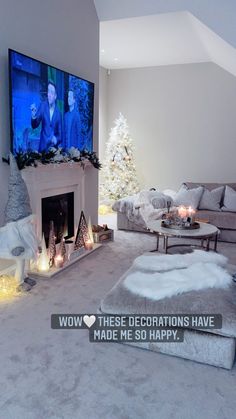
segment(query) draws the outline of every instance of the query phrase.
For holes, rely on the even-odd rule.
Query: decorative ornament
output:
[[[93,236],[92,225],[91,221],[91,217],[89,217],[88,224],[88,231],[89,237],[92,243],[94,243]]]
[[[63,258],[63,261],[65,261],[66,251],[65,240],[63,236],[63,234],[61,235],[61,239],[60,241],[58,254]]]
[[[0,257],[7,259],[12,259],[16,262],[15,278],[20,285],[24,280],[25,260],[29,260],[36,257],[38,247],[35,227],[34,222],[34,218],[31,211],[29,197],[26,185],[22,178],[13,155],[10,153],[10,167],[9,190],[9,195],[5,211],[5,215],[6,225],[0,229]]]
[[[88,237],[86,241],[85,239],[85,246],[86,250],[92,250],[94,246],[94,242],[92,229],[91,218],[89,217],[87,232],[88,232]]]
[[[37,268],[38,266],[38,271],[43,272],[47,272],[49,269],[49,257],[47,251],[44,235],[43,233],[41,244],[41,250],[38,259]]]
[[[75,148],[76,147],[71,147],[68,151],[69,158],[70,156],[72,159],[75,158],[80,158],[80,153],[79,149]]]
[[[77,231],[74,250],[77,250],[83,247],[85,247],[85,243],[90,239],[88,232],[88,228],[84,213],[82,210]]]
[[[95,152],[86,150],[80,150],[74,147],[70,148],[69,150],[65,151],[61,148],[57,149],[53,147],[48,150],[41,151],[41,153],[29,150],[25,152],[20,149],[15,155],[15,159],[17,163],[19,170],[21,170],[28,166],[32,166],[37,167],[38,163],[40,163],[44,165],[49,164],[60,164],[68,162],[79,162],[83,166],[86,161],[90,162],[96,169],[101,169],[102,166]],[[3,161],[9,164],[10,160],[5,158],[2,158]]]
[[[0,302],[3,302],[11,300],[18,296],[22,294],[23,294],[20,287],[19,289],[19,283],[14,276],[7,275],[3,274],[5,275],[0,275]]]
[[[48,250],[49,262],[49,266],[52,267],[54,263],[54,259],[56,254],[56,243],[55,236],[54,223],[52,219],[50,222],[49,238],[48,243]]]
[[[83,234],[79,227],[78,228],[76,238],[74,246],[74,250],[80,250],[78,249],[84,248],[85,245],[83,237]]]
[[[25,183],[20,173],[16,162],[12,154],[10,154],[10,165],[11,169],[8,188],[8,199],[5,210],[5,221],[6,223],[20,220],[32,214],[32,211],[30,205],[30,201],[28,191]]]

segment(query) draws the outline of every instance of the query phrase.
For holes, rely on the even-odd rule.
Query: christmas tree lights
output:
[[[138,185],[136,169],[134,162],[134,148],[133,141],[130,136],[127,121],[124,116],[120,113],[118,119],[115,120],[115,125],[111,130],[108,142],[106,148],[105,159],[102,171],[102,180],[100,190],[100,199],[101,203],[108,203],[129,195],[133,195],[139,191],[139,185]]]

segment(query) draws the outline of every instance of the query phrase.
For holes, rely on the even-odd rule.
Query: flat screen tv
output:
[[[73,147],[83,150],[93,151],[93,119],[94,97],[94,85],[93,83],[17,52],[9,49],[9,70],[11,137],[12,144],[11,148],[14,154],[18,152],[35,151],[39,152],[48,151],[51,147],[60,148],[67,150]]]

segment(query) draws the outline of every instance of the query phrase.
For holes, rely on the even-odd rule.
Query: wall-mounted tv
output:
[[[88,81],[76,76],[63,71],[15,51],[9,49],[9,65],[10,109],[12,150],[14,154],[20,151],[25,152],[29,150],[38,152],[47,151],[52,147],[65,149],[66,150],[75,147],[81,150],[93,151],[93,120],[94,98],[94,83]]]

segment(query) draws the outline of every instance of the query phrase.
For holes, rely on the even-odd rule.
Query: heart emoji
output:
[[[94,315],[84,315],[83,318],[83,320],[87,327],[89,328],[94,324],[96,320],[96,316]]]

